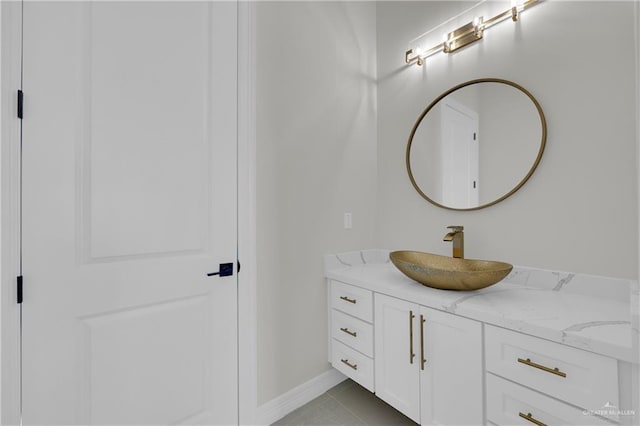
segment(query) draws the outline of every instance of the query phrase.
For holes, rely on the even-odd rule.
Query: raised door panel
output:
[[[420,349],[424,356],[424,367],[421,371],[421,423],[427,425],[480,425],[484,422],[483,401],[483,364],[482,341],[482,323],[439,311],[422,307],[420,311],[420,320],[422,320],[423,336]]]
[[[87,9],[85,16],[84,57],[81,78],[85,89],[82,93],[83,133],[82,156],[83,162],[85,244],[91,259],[204,250],[207,242],[210,181],[212,163],[208,161],[212,127],[212,114],[209,96],[214,75],[211,71],[211,33],[209,12],[203,7],[189,7],[169,2],[158,4],[135,3],[121,9],[105,3],[97,2]]]
[[[375,293],[374,302],[375,370],[375,387],[377,396],[416,422],[420,422],[420,390],[419,359],[416,353],[419,343],[418,326],[419,306],[405,301]]]
[[[210,379],[206,366],[213,355],[207,341],[208,327],[201,325],[211,321],[208,309],[209,302],[206,297],[194,297],[180,301],[94,316],[83,320],[88,374],[86,382],[89,397],[87,407],[91,414],[92,423],[124,424],[165,423],[167,419],[179,419],[202,414],[206,411],[207,383]],[[161,392],[149,392],[149,388],[165,390]]]

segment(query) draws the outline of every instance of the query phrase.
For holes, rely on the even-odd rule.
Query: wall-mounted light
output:
[[[416,63],[423,66],[425,58],[440,52],[451,53],[478,40],[483,39],[484,31],[498,23],[510,18],[515,22],[519,19],[520,13],[543,0],[512,0],[510,8],[486,20],[481,16],[475,18],[470,22],[444,35],[441,43],[427,49],[422,46],[426,35],[432,33],[432,30],[411,42],[410,47],[405,53],[405,62],[408,64]]]

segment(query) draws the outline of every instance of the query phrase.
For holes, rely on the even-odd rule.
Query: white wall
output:
[[[322,255],[329,253],[374,246],[373,233],[375,215],[376,177],[375,4],[371,2],[257,2],[257,63],[257,233],[258,403],[262,404],[328,370],[326,288],[323,277]],[[345,211],[353,213],[353,230],[343,230],[343,215]]]
[[[513,264],[635,279],[638,273],[638,218],[635,122],[637,118],[633,2],[570,2],[548,0],[526,11],[517,24],[506,21],[488,30],[484,39],[453,54],[428,58],[424,67],[403,65],[403,54],[410,40],[469,6],[461,2],[383,2],[377,6],[378,108],[378,200],[377,245],[388,248],[416,249],[449,255],[452,247],[442,241],[446,225],[465,225],[466,257],[504,260]],[[454,212],[435,207],[423,200],[411,187],[405,168],[404,155],[407,137],[418,114],[438,95],[456,84],[479,77],[499,77],[519,83],[531,92],[541,104],[548,121],[547,149],[537,171],[520,191],[501,203],[480,211]]]

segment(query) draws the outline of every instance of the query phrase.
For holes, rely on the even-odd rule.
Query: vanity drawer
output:
[[[373,295],[371,291],[343,283],[332,281],[331,288],[331,306],[334,308],[368,322],[372,322],[373,314]]]
[[[370,357],[373,357],[373,326],[363,321],[345,314],[336,310],[332,310],[332,328],[331,333],[333,338],[340,341]]]
[[[610,422],[577,408],[532,390],[493,375],[489,373],[487,377],[487,420],[497,425],[524,425],[535,426],[541,423],[545,425],[602,425],[613,426]]]
[[[374,393],[374,365],[372,359],[362,354],[338,341],[333,340],[332,345],[332,364],[334,368],[352,379],[370,391]]]
[[[486,370],[490,372],[588,410],[599,410],[607,403],[619,406],[618,381],[618,366],[616,360],[593,353],[493,326],[485,326],[485,337]]]

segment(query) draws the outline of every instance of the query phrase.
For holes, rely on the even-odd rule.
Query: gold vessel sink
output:
[[[456,258],[415,251],[395,251],[390,253],[390,260],[402,273],[426,286],[439,289],[452,290],[476,290],[490,286],[504,279],[511,272],[513,265],[503,262]]]

